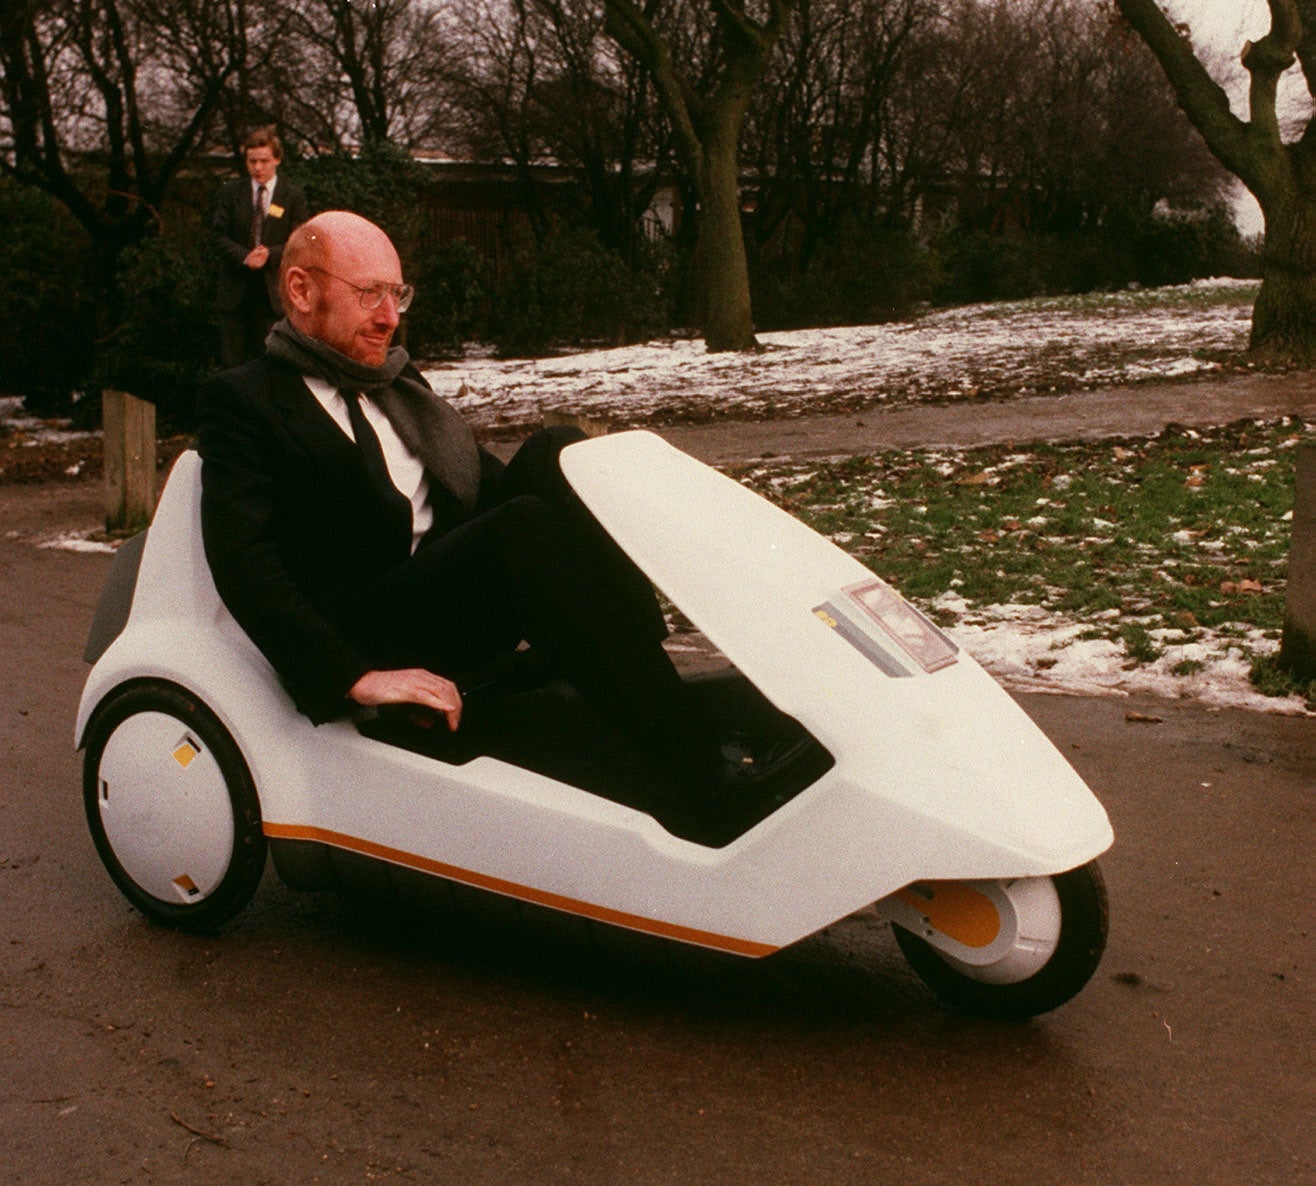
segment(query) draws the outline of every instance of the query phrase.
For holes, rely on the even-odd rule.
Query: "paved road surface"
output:
[[[659,431],[672,443],[710,464],[724,464],[770,456],[815,457],[848,456],[890,447],[961,447],[1014,441],[1091,439],[1158,434],[1169,422],[1194,427],[1224,424],[1245,417],[1272,419],[1294,414],[1316,421],[1316,370],[1280,375],[1247,375],[1189,383],[1141,385],[999,401],[879,407],[859,413],[801,417],[797,419],[673,426]]]
[[[886,931],[861,916],[762,964],[687,959],[670,968],[646,952],[601,953],[510,925],[399,916],[331,894],[293,894],[269,874],[253,905],[221,935],[189,938],[149,926],[122,901],[98,863],[83,823],[71,724],[84,671],[80,645],[108,558],[35,549],[26,533],[95,513],[94,491],[0,489],[0,1173],[6,1183],[484,1183],[769,1184],[1263,1186],[1312,1178],[1312,791],[1316,778],[1314,722],[1165,703],[1035,696],[1022,702],[1107,803],[1119,839],[1104,863],[1114,911],[1109,952],[1092,985],[1070,1005],[1030,1025],[986,1024],[944,1010],[908,972]],[[1130,706],[1161,722],[1126,720]]]

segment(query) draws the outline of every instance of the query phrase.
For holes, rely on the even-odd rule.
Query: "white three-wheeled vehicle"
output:
[[[943,632],[846,553],[768,502],[644,431],[574,443],[562,454],[563,471],[592,512],[656,585],[731,660],[732,675],[707,681],[709,710],[729,713],[756,698],[799,722],[829,755],[779,808],[721,849],[678,839],[627,801],[625,761],[575,779],[571,761],[524,761],[499,753],[424,754],[347,719],[316,727],[297,712],[271,669],[218,599],[203,553],[199,522],[200,458],[184,453],[174,468],[149,531],[120,548],[93,627],[75,738],[85,750],[84,802],[95,845],[119,889],[149,918],[178,927],[209,928],[235,915],[255,891],[269,850],[284,881],[303,888],[339,884],[345,869],[453,882],[681,942],[761,958],[875,904],[918,974],[944,999],[975,1014],[1025,1018],[1072,998],[1093,974],[1104,948],[1108,909],[1095,858],[1113,842],[1106,813],[1080,778],[1010,697]],[[587,729],[551,730],[580,753],[592,747]],[[528,694],[515,712],[528,720],[553,700]]]

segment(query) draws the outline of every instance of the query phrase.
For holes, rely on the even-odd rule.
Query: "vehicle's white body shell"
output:
[[[1113,841],[1106,813],[1073,769],[1007,694],[962,650],[938,670],[925,671],[844,592],[875,578],[845,552],[747,489],[642,431],[580,442],[563,452],[563,469],[591,510],[648,575],[775,705],[801,722],[835,757],[835,766],[784,807],[724,849],[712,849],[677,839],[641,812],[488,757],[456,767],[363,737],[348,720],[315,727],[297,711],[268,665],[218,599],[203,553],[199,519],[199,457],[185,453],[169,479],[147,539],[127,627],[95,664],[84,689],[76,727],[79,743],[96,704],[127,680],[172,680],[203,700],[233,735],[254,777],[267,836],[318,841],[625,926],[755,956],[783,947],[917,880],[1021,878],[1065,871],[1093,859]],[[873,661],[865,637],[905,673],[889,675]]]

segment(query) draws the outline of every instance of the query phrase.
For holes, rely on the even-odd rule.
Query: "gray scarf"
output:
[[[429,473],[451,493],[468,513],[474,508],[478,494],[481,470],[479,454],[472,430],[458,412],[427,385],[414,370],[406,374],[409,356],[404,347],[392,346],[382,366],[373,367],[358,363],[325,343],[299,332],[286,318],[275,324],[265,342],[269,355],[294,367],[300,374],[318,376],[343,391],[362,392],[379,406],[406,446],[420,458]]]

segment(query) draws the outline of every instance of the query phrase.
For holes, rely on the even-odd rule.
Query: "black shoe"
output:
[[[823,751],[809,734],[800,729],[768,740],[756,740],[739,733],[729,735],[722,742],[720,748],[723,760],[723,781],[729,789],[742,788],[747,790],[791,782],[791,776],[810,764]]]
[[[724,768],[717,796],[721,801],[723,814],[745,831],[770,815],[818,778],[832,763],[830,756],[806,731],[795,730],[764,743],[747,742],[738,736],[723,744]]]
[[[767,742],[758,743],[740,734],[730,736],[721,744],[722,770],[687,794],[662,805],[652,813],[669,832],[683,839],[714,848],[724,847],[759,823],[816,780],[833,764],[831,756],[804,730],[796,730]]]

